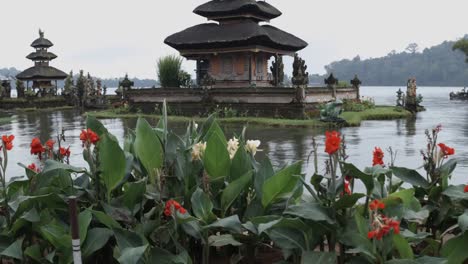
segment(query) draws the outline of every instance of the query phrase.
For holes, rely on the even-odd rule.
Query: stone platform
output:
[[[125,96],[128,100],[129,105],[134,111],[139,110],[145,113],[154,113],[159,111],[162,104],[165,99],[170,110],[170,114],[176,115],[193,116],[205,116],[217,110],[234,112],[240,116],[295,118],[300,119],[312,115],[317,112],[319,104],[334,100],[332,88],[322,87],[294,88],[273,88],[227,88],[205,89],[166,88],[146,89],[135,89],[125,92]],[[358,95],[358,88],[350,87],[348,88],[336,88],[336,95],[337,99],[357,99]]]

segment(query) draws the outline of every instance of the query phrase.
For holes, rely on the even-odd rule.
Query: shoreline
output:
[[[360,126],[362,121],[381,120],[393,120],[411,117],[414,114],[402,108],[391,106],[376,106],[375,108],[366,110],[359,112],[345,112],[340,115],[346,121],[345,124],[330,123],[322,122],[318,118],[310,119],[285,119],[275,118],[253,117],[245,117],[217,118],[222,123],[239,123],[261,125],[265,125],[273,127],[334,127],[338,126],[353,127]],[[89,111],[84,113],[84,116],[91,116],[102,119],[122,118],[127,119],[142,117],[147,118],[159,119],[162,115],[156,114],[126,113],[120,113],[113,109],[98,111]],[[172,122],[179,122],[202,121],[206,120],[206,117],[169,116],[168,115],[168,120]]]

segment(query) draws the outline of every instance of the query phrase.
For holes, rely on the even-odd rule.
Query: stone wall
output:
[[[125,93],[133,110],[138,110],[147,113],[154,113],[159,111],[162,104],[165,99],[172,114],[190,116],[205,116],[217,110],[224,112],[227,110],[235,113],[240,116],[280,117],[287,118],[303,118],[317,112],[318,105],[333,100],[331,89],[320,87],[315,88],[311,87],[303,91],[293,88],[227,88],[205,89],[184,89],[180,88],[166,89],[159,88],[155,89],[135,89]],[[354,88],[339,88],[337,91],[337,99],[357,99],[357,90]]]
[[[13,109],[36,108],[38,109],[47,108],[55,108],[59,107],[72,106],[62,97],[45,97],[43,98],[35,98],[31,99],[21,98],[5,98],[0,100],[0,109],[4,109],[8,110]]]

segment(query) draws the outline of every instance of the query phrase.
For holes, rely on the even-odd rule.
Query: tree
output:
[[[459,50],[463,52],[466,56],[466,61],[468,64],[468,39],[464,38],[466,39],[462,39],[456,42],[453,47],[453,50]]]
[[[183,59],[181,57],[175,55],[171,55],[160,58],[157,63],[158,73],[158,77],[162,88],[175,87],[179,87],[188,85],[186,81],[191,79],[189,74],[185,72],[181,69]]]
[[[85,77],[84,78],[84,74],[83,70],[80,70],[80,74],[76,84],[77,88],[77,93],[80,107],[81,106],[83,106],[84,97],[85,95],[86,83],[87,81]]]
[[[67,77],[65,81],[63,93],[63,95],[68,96],[72,94],[73,92],[74,81],[73,78],[73,71],[70,71],[70,73]]]
[[[418,44],[416,43],[412,43],[410,44],[409,44],[405,50],[412,54],[414,54],[418,52],[419,48]]]
[[[24,97],[25,95],[25,89],[24,82],[20,80],[17,79],[15,83],[16,88],[17,92],[17,97],[20,98]]]

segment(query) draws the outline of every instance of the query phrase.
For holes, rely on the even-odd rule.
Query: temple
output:
[[[17,75],[16,78],[27,83],[26,87],[29,89],[29,83],[32,82],[32,88],[39,90],[38,94],[42,96],[53,94],[56,94],[57,90],[57,81],[63,80],[67,77],[67,73],[50,66],[49,62],[58,57],[53,53],[49,52],[48,49],[53,46],[52,42],[44,37],[44,32],[39,29],[39,37],[30,45],[37,50],[29,54],[26,58],[31,60],[34,62],[34,66],[25,70]]]
[[[308,44],[299,38],[270,25],[262,24],[280,16],[282,13],[276,8],[264,1],[246,0],[213,0],[196,8],[194,13],[216,22],[197,25],[174,34],[166,38],[165,43],[179,51],[181,55],[190,60],[196,60],[196,75],[197,85],[204,87],[204,83],[209,82],[213,88],[255,87],[270,87],[275,86],[272,74],[268,72],[268,62],[270,58],[275,57],[277,61],[284,55],[293,56],[296,52],[305,48]]]

